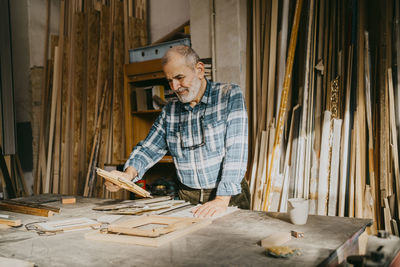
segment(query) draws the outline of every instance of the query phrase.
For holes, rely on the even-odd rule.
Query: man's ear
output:
[[[204,67],[204,63],[200,61],[197,64],[196,62],[195,71],[196,69],[196,74],[200,80],[201,79],[204,78],[205,69]]]

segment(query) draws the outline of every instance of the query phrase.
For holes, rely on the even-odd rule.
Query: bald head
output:
[[[172,57],[177,55],[181,56],[185,59],[186,65],[192,69],[194,69],[196,65],[199,61],[199,57],[195,51],[190,47],[185,45],[179,45],[171,48],[166,52],[162,59],[162,65],[164,66],[169,62]]]

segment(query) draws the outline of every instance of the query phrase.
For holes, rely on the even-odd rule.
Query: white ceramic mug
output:
[[[293,224],[298,225],[303,225],[307,222],[308,214],[308,200],[303,198],[290,198],[292,199],[288,199],[288,212],[290,220]]]

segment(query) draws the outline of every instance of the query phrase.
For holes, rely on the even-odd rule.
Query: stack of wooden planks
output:
[[[400,186],[398,134],[400,123],[400,39],[400,6],[396,1],[376,2],[372,1],[276,0],[261,1],[253,0],[250,6],[249,34],[251,46],[248,53],[250,65],[249,74],[251,78],[249,99],[250,129],[249,141],[251,148],[248,176],[252,195],[252,210],[286,211],[288,198],[309,198],[310,214],[367,218],[374,218],[373,231],[381,228],[398,235],[400,208]]]
[[[60,0],[60,9],[59,36],[49,36],[49,22],[51,18],[50,0],[48,2],[43,82],[42,90],[40,132],[38,158],[35,170],[34,193],[57,193],[89,196],[126,198],[126,192],[114,193],[105,192],[102,180],[96,178],[96,167],[104,168],[104,164],[118,165],[124,162],[124,131],[123,126],[123,65],[129,62],[129,49],[145,45],[147,41],[146,16],[146,1],[120,0],[105,1],[97,0],[82,1],[78,0],[69,1]]]

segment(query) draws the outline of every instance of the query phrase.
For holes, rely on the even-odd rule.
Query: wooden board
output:
[[[0,217],[0,224],[16,227],[21,225],[21,220],[17,219],[16,220],[3,218]]]
[[[86,233],[84,239],[116,242],[128,244],[132,244],[157,247],[164,244],[198,230],[212,223],[211,219],[187,218],[156,216],[144,216],[141,217],[115,224],[111,224],[108,228],[108,232],[102,233],[99,231]],[[153,224],[158,225],[163,225],[166,227],[157,228],[153,228],[149,230],[141,229],[138,227],[148,226]],[[120,234],[110,233],[110,230],[121,231],[130,234]],[[156,236],[157,234],[161,234],[157,237],[147,237],[150,236]],[[168,232],[164,234],[163,232]]]
[[[97,174],[104,178],[105,179],[123,188],[140,196],[145,197],[151,197],[150,193],[138,186],[132,182],[122,177],[120,177],[110,172],[97,168]]]

